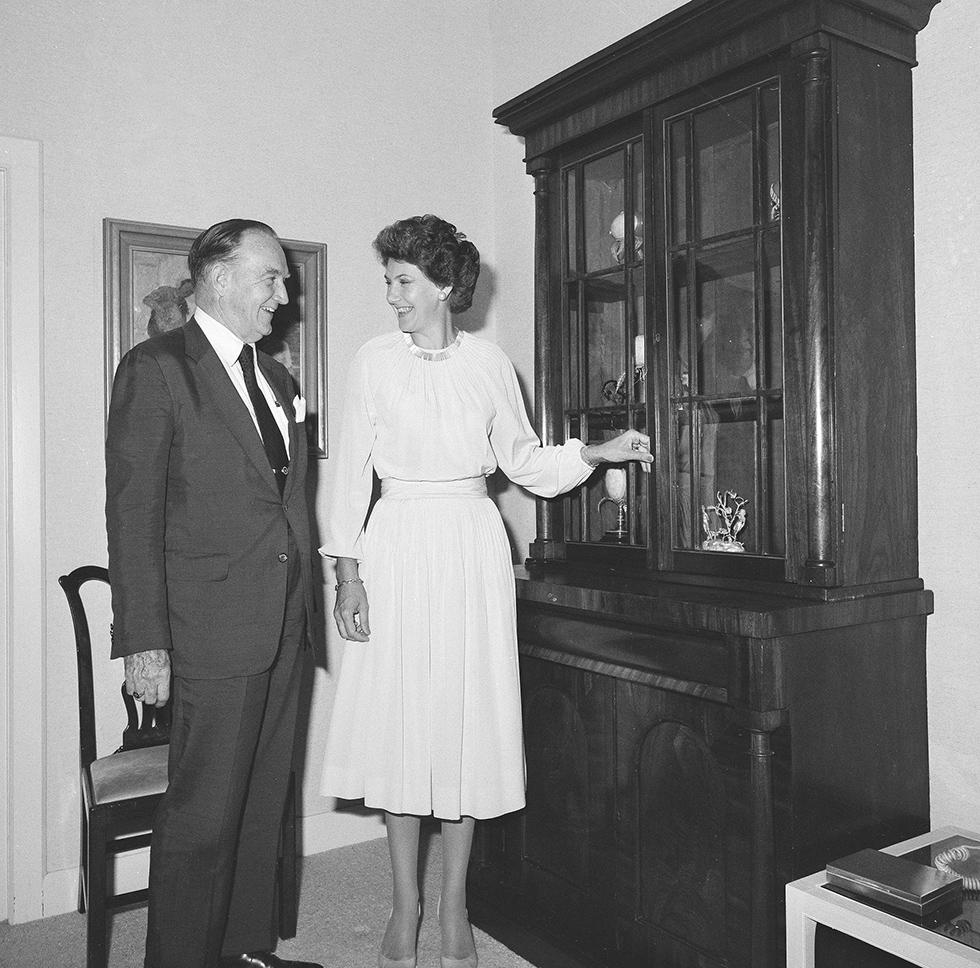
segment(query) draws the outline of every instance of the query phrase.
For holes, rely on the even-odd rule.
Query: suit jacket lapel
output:
[[[250,414],[213,347],[193,318],[185,327],[185,351],[188,357],[194,359],[204,377],[202,385],[213,401],[215,410],[278,497],[278,487],[261,439]]]

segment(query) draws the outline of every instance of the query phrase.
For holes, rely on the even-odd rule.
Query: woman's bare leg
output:
[[[419,907],[418,857],[420,818],[416,816],[386,813],[385,817],[393,883],[392,911],[381,946],[381,953],[384,958],[398,960],[412,957],[416,951]]]
[[[464,959],[474,954],[473,934],[468,921],[466,895],[466,877],[472,844],[475,822],[472,817],[464,817],[457,821],[443,821],[441,826],[443,855],[442,884],[439,912],[442,942],[441,954],[445,957],[455,959]]]

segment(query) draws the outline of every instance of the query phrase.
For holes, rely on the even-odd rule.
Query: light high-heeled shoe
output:
[[[451,957],[441,954],[440,957],[441,968],[477,968],[478,964],[478,957],[471,925],[468,918],[468,912],[464,911],[464,915],[467,920],[467,925],[473,947],[472,953],[462,958]],[[437,915],[440,919],[440,927],[441,925],[441,899],[437,911]]]
[[[416,927],[416,950],[412,955],[399,959],[395,959],[389,958],[383,954],[383,951],[379,951],[379,968],[416,968],[417,960],[417,951],[418,939],[421,922],[421,908],[419,903],[417,926]],[[393,908],[389,915],[389,922],[393,912]]]

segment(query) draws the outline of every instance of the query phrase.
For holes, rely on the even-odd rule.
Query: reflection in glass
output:
[[[687,241],[687,199],[688,195],[687,174],[687,158],[688,122],[686,118],[671,124],[668,129],[671,191],[670,196],[670,223],[673,242],[679,244]]]
[[[643,236],[643,222],[645,210],[644,192],[645,182],[643,165],[642,144],[636,141],[629,148],[631,165],[633,173],[632,190],[632,209],[635,214],[634,219],[634,238],[633,243],[634,261],[642,262],[644,257]]]
[[[576,170],[573,168],[566,173],[565,196],[565,211],[567,230],[567,247],[566,252],[568,269],[575,272],[578,267],[576,244],[578,236],[577,227],[577,196],[576,187],[577,183]]]
[[[585,267],[586,273],[621,265],[616,253],[622,254],[622,242],[615,239],[612,233],[617,220],[624,223],[625,151],[621,149],[591,161],[583,166]],[[625,224],[622,231],[625,238]]]
[[[625,398],[626,391],[622,385],[626,368],[625,347],[626,319],[625,286],[621,272],[615,276],[591,280],[585,287],[586,313],[588,404],[592,408],[620,402]]]
[[[761,367],[766,387],[781,388],[783,384],[783,335],[781,259],[779,231],[768,229],[763,238],[762,285],[764,332],[767,338],[764,344],[765,354]]]
[[[744,396],[757,390],[754,320],[755,314],[755,269],[754,248],[750,242],[741,242],[701,253],[697,259],[698,353],[698,392],[703,394]]]
[[[753,177],[752,98],[750,93],[745,93],[694,114],[694,139],[697,164],[696,204],[698,237],[703,239],[746,228],[753,224]]]
[[[645,398],[645,389],[644,384],[647,374],[646,358],[645,317],[645,306],[646,294],[644,282],[645,278],[642,270],[638,270],[633,274],[632,282],[633,330],[635,334],[633,342],[633,400],[638,403],[643,402]]]
[[[781,557],[786,554],[785,539],[785,455],[783,446],[784,432],[781,406],[778,410],[774,407],[766,428],[766,433],[763,440],[766,456],[766,476],[767,488],[763,495],[762,510],[765,515],[765,532],[767,544],[760,552]]]
[[[566,312],[569,324],[566,336],[566,351],[565,358],[567,362],[566,382],[568,399],[570,407],[577,409],[580,405],[582,383],[580,373],[580,339],[578,293],[578,288],[575,284],[566,289]]]
[[[778,86],[772,85],[761,90],[760,99],[761,125],[763,144],[761,154],[763,169],[763,183],[767,196],[763,200],[768,222],[777,222],[781,219],[782,209],[782,195],[780,165],[779,112],[779,95]]]

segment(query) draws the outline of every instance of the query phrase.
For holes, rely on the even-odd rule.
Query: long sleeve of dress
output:
[[[362,543],[365,521],[370,504],[373,486],[373,451],[376,435],[376,417],[367,376],[367,360],[364,352],[358,352],[351,365],[347,382],[347,396],[340,430],[335,471],[331,476],[330,503],[326,517],[325,540],[319,551],[322,556],[363,559]]]
[[[515,370],[508,358],[500,353],[502,395],[496,402],[497,407],[490,433],[490,443],[499,466],[511,481],[542,497],[553,497],[569,490],[585,481],[594,470],[580,458],[584,444],[574,437],[561,445],[543,446],[529,421]]]

